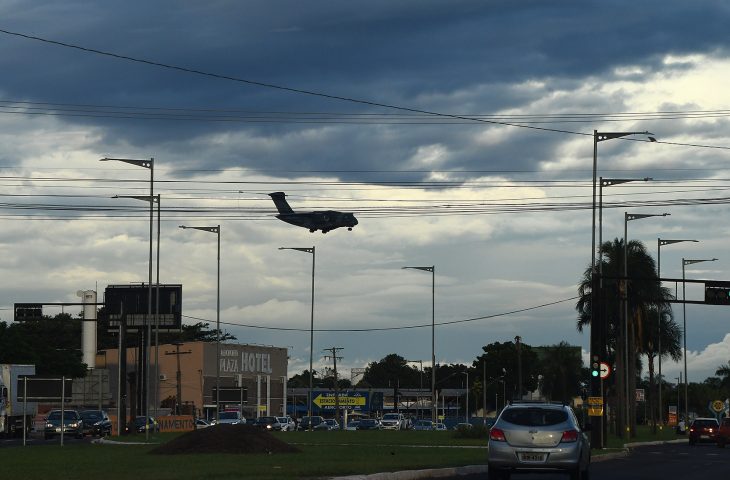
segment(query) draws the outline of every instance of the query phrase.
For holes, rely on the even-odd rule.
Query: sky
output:
[[[682,278],[682,259],[719,259],[687,266],[687,279],[730,280],[728,233],[730,74],[730,7],[724,1],[530,1],[422,0],[316,1],[38,1],[0,0],[0,246],[0,321],[12,321],[14,302],[78,302],[76,291],[148,281],[149,203],[111,196],[149,195],[149,170],[100,158],[154,159],[154,193],[161,196],[160,282],[183,284],[183,321],[216,323],[216,235],[177,226],[220,226],[220,321],[241,342],[290,348],[290,374],[309,368],[312,254],[278,247],[315,248],[314,368],[329,366],[322,349],[341,346],[340,372],[361,368],[392,353],[430,365],[433,299],[437,363],[471,363],[488,343],[521,340],[530,345],[553,345],[563,340],[588,350],[588,334],[576,330],[576,287],[591,261],[593,132],[651,132],[657,143],[640,134],[598,143],[598,177],[653,180],[606,187],[603,192],[602,238],[623,238],[625,213],[672,214],[628,223],[629,239],[641,240],[655,257],[658,239],[699,239],[662,248],[661,277]],[[728,306],[674,305],[674,320],[687,327],[689,381],[701,381],[730,360]],[[311,232],[277,220],[268,193],[283,190],[295,211],[336,210],[353,212],[360,222],[352,231]],[[673,382],[684,365],[665,360],[663,374]],[[702,299],[702,290],[688,283],[687,299]],[[435,266],[433,297],[431,274],[403,266]]]

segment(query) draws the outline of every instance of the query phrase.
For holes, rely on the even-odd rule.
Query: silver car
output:
[[[549,472],[564,471],[570,475],[571,480],[586,480],[589,474],[590,456],[590,441],[585,431],[580,426],[571,407],[561,404],[537,402],[514,402],[504,409],[490,431],[488,445],[488,461],[489,479],[509,479],[511,472]]]

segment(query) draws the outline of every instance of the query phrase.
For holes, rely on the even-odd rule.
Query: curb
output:
[[[328,477],[328,480],[416,480],[428,478],[437,478],[487,473],[487,465],[472,465],[468,466],[434,469],[412,470],[394,472],[386,472],[364,475],[357,475],[334,477]]]

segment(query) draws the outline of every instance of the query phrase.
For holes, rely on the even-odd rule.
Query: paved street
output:
[[[674,444],[670,445],[647,446],[633,449],[629,456],[623,458],[593,463],[591,467],[591,480],[673,480],[703,478],[730,478],[730,448],[720,449],[713,444],[704,444],[692,447],[686,444]],[[565,479],[566,475],[525,474],[513,477],[521,480],[542,480]],[[484,475],[454,476],[452,480],[484,480]]]

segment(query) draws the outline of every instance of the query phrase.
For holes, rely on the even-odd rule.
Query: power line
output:
[[[464,319],[441,322],[434,323],[437,326],[442,326],[466,323],[506,316],[547,307],[575,300],[579,298],[578,296],[558,300],[537,305],[500,313]],[[404,330],[422,328],[432,328],[432,323],[389,327],[341,329],[314,329],[315,332],[349,332],[354,333],[387,331]],[[310,329],[290,327],[273,327],[221,321],[221,324],[232,326],[264,330],[280,331],[303,332],[309,333]],[[211,320],[198,317],[183,315],[183,317],[193,320],[211,323]]]

